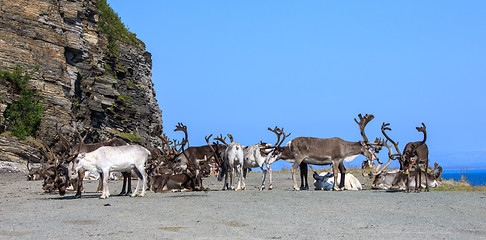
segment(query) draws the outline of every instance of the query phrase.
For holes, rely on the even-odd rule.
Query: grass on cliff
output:
[[[29,87],[29,82],[33,73],[39,69],[35,68],[31,71],[26,71],[19,66],[17,66],[13,72],[0,70],[0,80],[12,83],[13,91],[18,94],[19,97],[10,104],[7,107],[3,113],[7,124],[12,132],[12,134],[22,140],[27,136],[34,136],[37,132],[40,125],[44,110],[43,106],[43,102],[40,96],[36,90]]]
[[[98,0],[96,6],[99,12],[99,28],[101,32],[107,35],[108,41],[108,46],[109,52],[111,56],[117,59],[118,55],[119,48],[118,41],[120,41],[131,44],[136,44],[138,41],[135,34],[130,32],[123,23],[118,15],[109,5],[105,0]]]

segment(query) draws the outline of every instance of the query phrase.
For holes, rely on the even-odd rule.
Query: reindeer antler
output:
[[[364,131],[365,128],[368,123],[373,119],[374,119],[374,115],[370,114],[371,115],[367,114],[363,117],[362,114],[359,114],[358,116],[360,120],[359,123],[354,117],[355,122],[359,125],[360,131],[361,134],[365,143],[367,143],[369,142],[367,137]]]
[[[235,141],[233,141],[233,136],[231,134],[227,134],[228,138],[229,138],[231,143]]]
[[[397,152],[397,154],[393,154],[390,156],[389,157],[394,159],[395,160],[403,158],[403,156],[398,146],[398,142],[393,141],[385,132],[386,130],[390,131],[393,130],[389,127],[390,123],[387,123],[383,122],[381,129],[382,134],[384,135],[387,140],[388,141],[392,143],[395,148]]]
[[[424,134],[424,138],[419,144],[415,145],[413,145],[413,147],[411,151],[413,154],[417,148],[418,149],[421,145],[425,144],[425,143],[427,136],[426,131],[426,127],[424,123],[422,123],[422,127],[416,127],[417,131],[422,132]]]
[[[223,138],[221,133],[220,136],[214,138],[214,140],[222,142],[224,145],[228,146],[229,144],[225,141],[226,137]]]
[[[213,154],[207,158],[209,159],[214,155],[216,159],[218,165],[219,164],[222,162],[217,153],[216,149],[214,149],[212,145],[209,141],[212,136],[212,134],[209,134],[211,135],[205,137],[206,143],[207,141],[209,148],[210,146],[211,151],[213,151]],[[216,143],[213,142],[214,145],[217,146]]]
[[[394,159],[393,148],[393,146],[392,145],[388,145],[388,140],[384,142],[383,146],[385,146],[388,150],[388,154],[389,158],[387,163],[380,169],[381,163],[378,165],[375,171],[376,171],[376,174],[379,174],[392,162],[390,161]]]
[[[183,131],[185,135],[185,136],[182,140],[182,141],[186,141],[187,145],[190,145],[188,144],[189,142],[188,137],[187,126],[183,125],[182,123],[178,123],[178,124],[174,130],[175,131]]]
[[[284,130],[284,128],[281,129],[276,126],[275,127],[274,129],[271,129],[269,126],[268,130],[274,132],[277,136],[277,141],[274,147],[274,148],[278,148],[284,141],[287,137],[291,135],[291,133],[290,133],[287,135],[285,135]],[[282,135],[284,136],[282,137],[284,138],[280,139]]]

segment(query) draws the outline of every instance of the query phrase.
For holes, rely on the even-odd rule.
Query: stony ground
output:
[[[257,191],[260,173],[249,174],[246,191],[218,191],[223,185],[212,177],[204,182],[213,190],[206,192],[149,193],[144,197],[133,198],[122,196],[114,196],[103,200],[99,199],[100,193],[95,193],[97,181],[86,181],[86,191],[81,199],[73,199],[73,193],[69,193],[64,197],[54,194],[43,193],[41,188],[42,182],[27,182],[23,173],[0,173],[0,239],[10,238],[33,239],[123,239],[127,238],[150,239],[319,239],[327,238],[340,239],[486,239],[486,194],[479,192],[448,192],[410,193],[368,190],[332,192],[324,191],[293,191],[289,172],[274,174],[274,190]],[[121,188],[121,181],[110,181],[111,194],[117,193]]]

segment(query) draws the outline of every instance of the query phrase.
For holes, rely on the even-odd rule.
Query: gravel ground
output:
[[[293,191],[290,173],[274,173],[274,190],[258,191],[258,183],[261,178],[259,173],[250,174],[247,181],[247,191],[219,191],[223,184],[212,177],[205,180],[205,185],[213,190],[206,192],[147,193],[145,197],[132,198],[113,195],[108,199],[99,199],[100,193],[94,193],[98,181],[86,181],[85,186],[86,191],[81,199],[73,199],[74,193],[69,193],[64,197],[54,194],[42,193],[42,181],[28,182],[23,173],[0,173],[0,239],[18,238],[23,239],[121,239],[129,238],[150,239],[325,239],[486,239],[486,194],[479,192],[449,192],[409,193],[368,190],[360,191]],[[109,185],[112,194],[119,192],[121,188],[121,181],[111,181]]]

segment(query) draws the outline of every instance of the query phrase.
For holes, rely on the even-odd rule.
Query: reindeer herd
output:
[[[102,192],[101,198],[109,198],[108,180],[112,172],[121,172],[123,176],[123,188],[120,194],[133,196],[144,196],[147,189],[154,192],[179,191],[196,191],[209,190],[203,187],[203,179],[214,173],[219,181],[224,181],[223,189],[245,190],[246,186],[245,180],[249,169],[259,167],[262,173],[260,190],[264,190],[267,174],[269,179],[268,189],[272,190],[272,163],[279,160],[284,160],[293,164],[291,170],[294,190],[304,190],[309,188],[307,178],[307,168],[313,165],[332,165],[332,173],[313,174],[315,189],[340,190],[361,190],[362,186],[352,174],[346,173],[344,162],[351,161],[360,155],[364,155],[363,169],[370,169],[369,177],[373,179],[371,189],[397,189],[409,192],[412,187],[418,193],[424,186],[426,191],[431,187],[437,186],[443,169],[435,163],[435,169],[429,170],[426,126],[424,124],[416,129],[423,134],[423,141],[409,142],[401,152],[397,143],[388,134],[391,130],[389,123],[383,123],[381,131],[386,140],[378,138],[374,142],[369,141],[364,131],[366,126],[375,116],[367,114],[363,117],[360,113],[355,121],[359,127],[362,140],[351,142],[336,137],[329,138],[298,137],[291,140],[283,147],[282,143],[292,134],[285,134],[284,128],[267,128],[276,135],[278,141],[274,145],[262,142],[248,146],[243,146],[227,134],[229,141],[222,134],[211,139],[213,135],[205,136],[207,145],[194,147],[189,145],[187,127],[179,122],[174,131],[180,131],[185,134],[181,141],[168,139],[158,127],[153,133],[162,140],[163,146],[159,148],[147,148],[137,145],[129,145],[125,141],[116,138],[108,141],[91,144],[84,144],[86,134],[83,138],[73,123],[73,131],[76,137],[74,142],[70,142],[64,137],[60,127],[56,126],[61,147],[57,154],[44,143],[42,149],[47,160],[39,169],[30,168],[29,180],[35,180],[40,178],[44,180],[43,189],[47,192],[57,191],[63,196],[68,188],[76,191],[75,198],[81,197],[83,189],[83,180],[87,172],[100,172],[98,191]],[[385,146],[388,150],[388,161],[384,166],[376,154]],[[393,172],[383,171],[394,159],[400,163],[400,169]],[[138,179],[135,191],[131,194],[131,180],[133,172]],[[297,185],[296,174],[300,167],[301,186]]]

